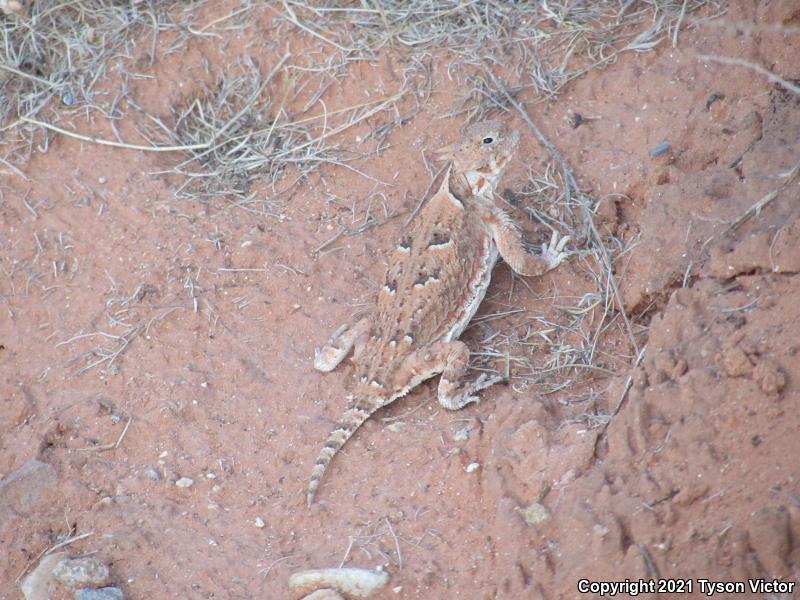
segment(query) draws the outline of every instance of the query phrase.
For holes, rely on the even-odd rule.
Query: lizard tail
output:
[[[337,429],[331,432],[315,463],[312,473],[307,494],[307,504],[310,508],[313,501],[321,480],[334,455],[339,451],[353,434],[370,416],[375,411],[355,406],[348,409],[344,414]]]

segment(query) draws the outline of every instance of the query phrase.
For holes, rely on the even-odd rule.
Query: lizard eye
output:
[[[482,139],[482,143],[488,145],[493,143],[494,139],[493,137],[489,136],[486,137]]]

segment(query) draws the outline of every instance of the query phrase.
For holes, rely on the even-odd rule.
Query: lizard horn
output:
[[[434,151],[435,156],[439,160],[450,160],[454,158],[455,151],[457,150],[458,146],[457,144],[451,144],[435,150]]]

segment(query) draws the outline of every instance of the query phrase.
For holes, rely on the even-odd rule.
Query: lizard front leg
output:
[[[355,345],[354,355],[358,355],[363,346],[370,329],[370,321],[366,317],[361,319],[351,328],[346,324],[341,325],[326,343],[321,350],[315,350],[314,368],[323,372],[329,372],[336,368]]]
[[[501,256],[504,260],[516,273],[526,276],[538,276],[557,267],[570,254],[562,250],[571,237],[567,236],[559,239],[559,234],[554,230],[549,244],[542,244],[542,254],[538,256],[530,254],[524,246],[521,232],[511,217],[500,208],[493,207],[484,211],[481,217],[491,234]]]
[[[468,368],[469,348],[462,341],[451,341],[449,342],[436,342],[415,351],[404,360],[402,370],[407,379],[407,387],[410,389],[427,379],[441,373],[438,389],[438,401],[446,409],[457,410],[472,402],[480,401],[475,393],[505,379],[500,376],[489,376],[483,374],[475,380],[470,382],[463,381]]]

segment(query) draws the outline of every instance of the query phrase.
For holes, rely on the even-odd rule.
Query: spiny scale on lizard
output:
[[[355,367],[355,382],[348,407],[337,428],[330,434],[313,469],[306,500],[311,505],[322,477],[333,456],[374,412],[405,394],[424,381],[440,373],[438,400],[447,409],[456,410],[479,399],[475,393],[503,379],[483,374],[474,381],[463,381],[468,367],[469,349],[459,338],[484,297],[499,254],[516,273],[534,277],[556,267],[568,254],[562,250],[569,238],[559,239],[555,232],[549,245],[543,244],[541,257],[526,252],[521,235],[513,219],[493,203],[494,190],[518,143],[519,133],[498,122],[485,121],[469,128],[461,142],[440,150],[442,157],[452,161],[440,187],[420,211],[409,230],[392,253],[374,313],[351,326],[342,326],[315,357],[314,368],[325,372],[333,370],[352,350]]]

